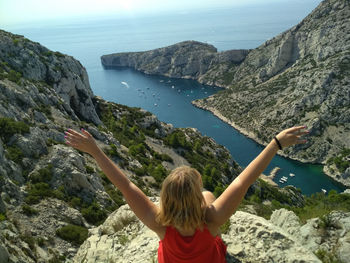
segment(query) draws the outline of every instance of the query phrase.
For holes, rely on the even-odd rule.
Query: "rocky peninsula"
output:
[[[325,0],[303,20],[292,28],[267,41],[254,50],[233,50],[218,52],[212,45],[191,41],[186,41],[167,47],[144,52],[119,53],[101,56],[101,62],[107,67],[130,67],[145,73],[178,78],[191,78],[205,84],[225,87],[223,91],[204,99],[192,102],[198,107],[208,110],[246,135],[264,145],[281,129],[295,125],[306,125],[310,131],[310,137],[305,145],[301,145],[285,150],[281,154],[300,161],[326,164],[325,172],[341,183],[350,186],[350,162],[348,161],[350,145],[350,52],[350,2],[343,0]]]

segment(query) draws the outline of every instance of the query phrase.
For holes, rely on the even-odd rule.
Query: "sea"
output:
[[[274,1],[262,1],[258,4],[251,4],[191,10],[171,11],[149,15],[131,15],[125,16],[117,15],[93,16],[45,21],[21,24],[4,25],[0,28],[23,36],[40,43],[48,48],[74,57],[79,60],[88,72],[90,83],[94,94],[107,100],[133,107],[140,107],[153,113],[162,121],[172,124],[176,127],[195,127],[204,135],[211,137],[229,150],[232,156],[242,167],[247,166],[264,148],[239,132],[207,111],[194,107],[190,102],[196,99],[204,98],[218,92],[219,88],[200,84],[193,80],[175,79],[159,76],[151,76],[129,69],[104,69],[99,58],[105,54],[134,51],[143,51],[171,45],[186,40],[195,40],[214,45],[220,51],[235,49],[254,49],[266,41],[296,25],[319,4],[321,0],[276,0]],[[346,189],[323,173],[322,165],[306,164],[276,155],[264,173],[268,175],[275,166],[281,168],[273,180],[281,186],[294,185],[307,195],[333,189],[339,192]],[[288,178],[284,184],[279,182],[282,177]]]

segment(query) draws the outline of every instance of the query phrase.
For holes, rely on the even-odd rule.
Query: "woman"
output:
[[[72,130],[67,130],[65,138],[67,144],[79,150],[90,154],[95,159],[102,170],[113,184],[121,191],[126,201],[139,219],[148,227],[156,233],[160,239],[158,253],[158,263],[181,262],[201,263],[210,262],[225,262],[226,248],[219,235],[219,227],[226,222],[236,210],[251,184],[255,181],[268,165],[279,149],[306,142],[300,137],[308,133],[305,126],[300,126],[287,129],[279,133],[227,188],[217,199],[208,191],[202,192],[202,183],[201,176],[196,169],[184,166],[174,169],[163,182],[160,197],[160,206],[155,205],[136,185],[132,183],[116,164],[111,161],[98,146],[90,133],[82,129],[82,133]]]

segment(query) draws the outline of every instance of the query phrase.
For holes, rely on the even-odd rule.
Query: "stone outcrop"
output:
[[[106,67],[131,67],[147,74],[154,74],[177,78],[188,78],[197,79],[199,78],[217,65],[223,63],[231,63],[238,64],[244,60],[249,51],[245,50],[233,50],[221,52],[217,52],[216,48],[211,45],[195,41],[186,41],[174,45],[145,52],[127,53],[122,53],[106,55],[101,57],[102,64]]]
[[[306,144],[292,147],[280,154],[303,162],[324,163],[331,157],[336,155],[344,148],[350,148],[350,95],[349,75],[350,69],[349,37],[350,27],[350,1],[340,0],[325,0],[309,15],[294,27],[267,41],[256,49],[250,50],[236,50],[217,52],[213,46],[192,41],[187,41],[167,47],[144,52],[114,54],[102,56],[102,64],[109,67],[130,67],[148,74],[155,74],[181,78],[191,78],[205,84],[223,87],[226,89],[205,99],[192,102],[196,106],[208,110],[246,135],[263,144],[269,142],[273,134],[285,128],[297,125],[306,125],[311,132]],[[345,181],[349,183],[348,177]]]
[[[292,212],[284,209],[274,211],[269,221],[248,213],[237,211],[230,219],[230,228],[222,237],[227,246],[228,255],[227,262],[321,262],[313,253],[322,250],[336,253],[346,262],[350,244],[349,240],[350,228],[349,213],[339,212],[334,212],[329,215],[332,225],[326,228],[321,228],[321,220],[317,218],[309,220],[305,225],[301,225],[297,216]],[[90,231],[90,236],[79,249],[73,261],[86,263],[110,261],[117,262],[156,262],[159,237],[139,221],[127,205],[121,207],[106,220],[104,224]]]
[[[296,26],[268,41],[259,47],[251,51],[243,62],[234,70],[230,73],[231,77],[226,90],[204,100],[193,102],[197,106],[210,110],[247,135],[264,144],[270,140],[272,135],[284,128],[296,125],[306,125],[310,131],[310,135],[306,144],[293,147],[283,152],[289,157],[306,162],[325,163],[329,157],[336,155],[343,148],[349,148],[350,125],[349,98],[349,72],[350,68],[349,39],[350,25],[349,20],[350,6],[348,1],[336,0],[328,0],[322,2],[314,11]]]
[[[92,122],[96,124],[102,123],[97,115],[92,101],[93,95],[85,68],[79,62],[70,56],[64,55],[58,52],[53,52],[37,43],[32,42],[20,35],[14,35],[0,30],[0,57],[3,67],[11,68],[14,72],[19,72],[24,78],[39,82],[44,82],[49,83],[52,88],[52,92],[58,95],[65,110],[78,120],[78,117],[83,120]],[[45,97],[39,94],[38,90],[30,86],[25,87],[27,92],[30,90],[31,96],[30,100],[25,94],[14,87],[9,90],[0,85],[3,94],[10,99],[16,99],[24,106],[32,106],[37,100],[46,105],[54,104],[50,100],[58,100],[52,96]],[[11,116],[9,111],[2,107],[0,107],[0,114],[6,116]]]

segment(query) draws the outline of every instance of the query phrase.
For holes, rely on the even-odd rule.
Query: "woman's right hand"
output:
[[[89,132],[83,129],[81,129],[82,133],[80,133],[74,130],[70,129],[66,132],[65,133],[65,137],[66,143],[74,148],[83,152],[90,153],[88,154],[92,155],[97,152],[98,152],[99,149],[94,138],[93,137]]]
[[[302,144],[307,142],[306,140],[301,138],[304,135],[308,134],[310,132],[307,130],[303,130],[306,129],[306,126],[296,126],[298,127],[294,127],[286,129],[280,132],[276,137],[280,143],[282,147],[283,148],[291,146],[297,144]]]

